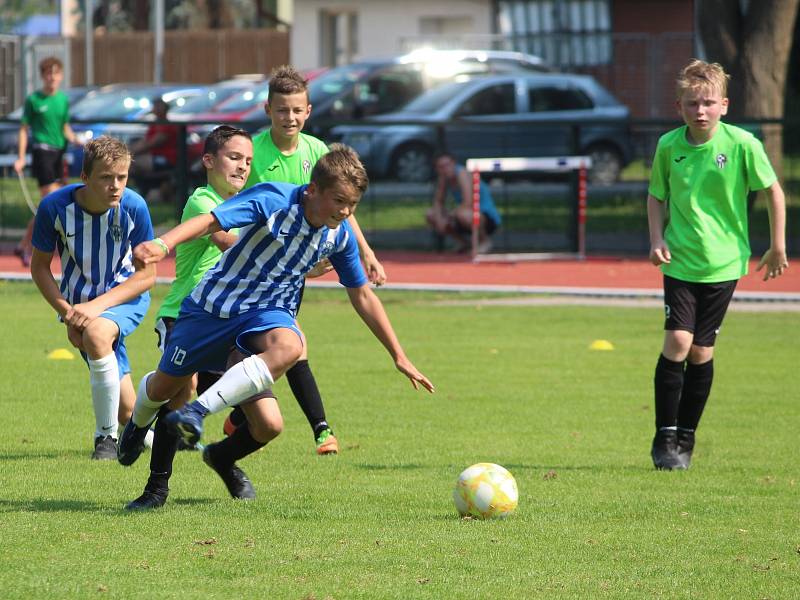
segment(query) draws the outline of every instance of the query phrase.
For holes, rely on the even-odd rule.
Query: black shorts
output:
[[[63,173],[63,161],[64,151],[54,149],[34,147],[32,151],[32,172],[37,181],[40,188],[61,180]]]
[[[713,347],[728,307],[736,287],[738,280],[715,283],[696,283],[683,281],[664,275],[665,330],[684,330],[694,334],[693,344],[698,346]]]

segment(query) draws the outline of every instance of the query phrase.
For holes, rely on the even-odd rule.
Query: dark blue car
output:
[[[593,183],[611,183],[617,179],[622,168],[631,161],[632,151],[628,125],[629,111],[595,80],[588,76],[548,73],[489,76],[440,86],[413,100],[399,111],[370,118],[364,124],[336,126],[332,129],[330,139],[348,144],[358,151],[372,178],[393,177],[402,181],[426,181],[432,178],[432,157],[438,149],[446,149],[461,161],[471,158],[567,156],[576,153],[591,156],[593,164],[589,177]]]

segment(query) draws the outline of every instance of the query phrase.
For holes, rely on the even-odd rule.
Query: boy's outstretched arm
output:
[[[144,265],[158,262],[180,243],[198,238],[208,234],[212,234],[222,230],[220,225],[213,213],[207,213],[192,218],[180,224],[155,240],[141,243],[134,248],[133,253],[135,262]]]
[[[364,264],[367,275],[371,282],[379,286],[385,284],[387,277],[384,268],[369,245],[354,215],[350,215],[347,220],[355,234],[358,245],[361,260]]]
[[[658,266],[662,264],[668,264],[671,260],[671,253],[663,237],[665,222],[665,203],[648,194],[647,202],[648,224],[650,239],[650,250],[649,257],[652,264]]]
[[[416,368],[406,356],[393,330],[392,326],[380,300],[367,285],[356,288],[347,288],[348,293],[351,303],[362,319],[387,350],[392,357],[398,370],[407,376],[416,390],[420,384],[430,392],[434,392],[434,385],[420,372]]]
[[[780,185],[777,181],[765,190],[769,199],[767,204],[770,224],[770,235],[771,245],[762,257],[757,268],[757,272],[766,266],[767,268],[764,274],[763,281],[780,276],[788,266],[788,261],[786,252],[785,235],[786,214],[785,201],[785,195]]]

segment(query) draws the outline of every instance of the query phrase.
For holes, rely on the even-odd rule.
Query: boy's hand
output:
[[[415,389],[419,389],[419,384],[432,393],[435,391],[433,385],[428,378],[418,371],[414,365],[405,357],[401,357],[396,362],[397,369],[407,376],[410,380]]]
[[[773,248],[769,248],[762,257],[756,270],[759,271],[766,266],[767,268],[762,279],[766,281],[771,278],[775,278],[783,274],[784,270],[788,268],[788,259],[785,251],[780,251]]]
[[[329,259],[325,258],[317,263],[306,275],[307,278],[314,278],[319,277],[333,270],[333,266]]]
[[[658,266],[662,264],[669,264],[671,260],[671,254],[669,249],[665,242],[662,239],[661,241],[652,245],[649,255],[650,260],[653,265]]]
[[[377,286],[381,286],[386,282],[387,278],[384,268],[374,254],[364,256],[363,261],[369,281]]]
[[[148,241],[139,244],[133,249],[134,264],[143,266],[157,262],[163,259],[167,253],[161,245],[154,241]]]
[[[97,318],[103,312],[103,308],[93,305],[91,302],[76,304],[69,309],[64,317],[64,321],[69,327],[73,327],[81,332],[88,326],[90,322]]]
[[[13,166],[16,173],[20,175],[22,175],[24,171],[24,168],[26,163],[26,159],[24,158],[17,158],[15,161]]]

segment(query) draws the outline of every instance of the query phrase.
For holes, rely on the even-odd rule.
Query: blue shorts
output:
[[[150,305],[150,296],[148,291],[140,296],[126,303],[111,307],[98,316],[114,322],[118,326],[119,334],[113,346],[118,363],[120,379],[131,371],[130,365],[125,344],[125,337],[131,334],[142,321]],[[86,362],[87,354],[80,352]]]
[[[295,318],[290,312],[280,309],[256,309],[224,319],[209,313],[195,303],[189,295],[182,303],[179,315],[171,332],[159,365],[159,370],[169,375],[180,377],[203,371],[225,371],[227,364],[227,357],[233,349],[237,348],[246,355],[251,355],[252,351],[243,345],[242,338],[252,333],[280,328],[292,329],[302,339],[302,335],[296,324]]]

